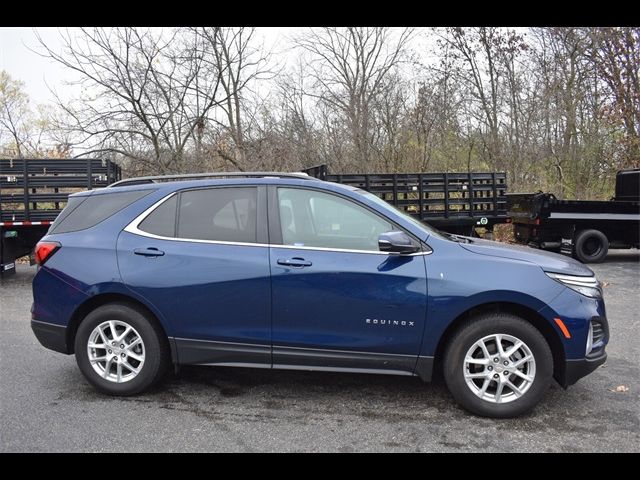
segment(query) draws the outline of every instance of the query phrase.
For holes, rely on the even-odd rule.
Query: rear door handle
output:
[[[281,265],[293,267],[304,267],[311,266],[312,262],[300,257],[293,257],[295,258],[286,259],[282,258],[277,260],[277,264]]]
[[[148,257],[155,257],[162,256],[166,253],[154,247],[150,247],[148,248],[138,248],[134,249],[134,254],[143,256]]]

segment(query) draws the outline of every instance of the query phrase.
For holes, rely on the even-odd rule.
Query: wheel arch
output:
[[[125,304],[143,312],[146,316],[154,321],[161,330],[170,347],[172,362],[177,364],[177,355],[174,343],[167,333],[165,326],[155,313],[149,307],[139,300],[130,296],[120,293],[103,293],[92,296],[76,308],[70,319],[67,329],[66,336],[66,340],[69,352],[71,354],[75,353],[74,348],[76,334],[79,326],[89,313],[99,307],[107,304],[116,303]]]
[[[553,359],[553,376],[560,384],[565,375],[565,360],[566,356],[563,344],[557,333],[552,326],[541,314],[530,308],[520,304],[507,302],[491,302],[473,306],[455,318],[445,330],[440,339],[436,348],[434,359],[436,371],[442,371],[442,361],[445,349],[449,341],[462,324],[469,319],[475,316],[490,313],[509,313],[519,317],[526,321],[536,328],[543,336],[547,342],[551,350]]]

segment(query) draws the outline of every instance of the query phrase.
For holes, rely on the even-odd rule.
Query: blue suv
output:
[[[442,233],[414,220],[374,195],[352,187],[321,181],[299,174],[254,174],[193,175],[186,178],[144,177],[122,181],[108,188],[75,194],[35,250],[39,269],[33,282],[32,330],[44,347],[75,356],[80,370],[94,387],[110,395],[136,395],[159,381],[171,365],[211,365],[409,375],[429,382],[434,371],[441,371],[454,399],[469,411],[489,417],[512,417],[530,410],[541,400],[553,377],[565,388],[604,363],[609,334],[602,291],[591,269],[569,258],[542,251]]]

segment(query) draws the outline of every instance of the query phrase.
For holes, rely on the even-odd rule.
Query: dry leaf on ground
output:
[[[610,390],[610,391],[618,393],[627,392],[629,389],[630,388],[624,385],[620,385]]]

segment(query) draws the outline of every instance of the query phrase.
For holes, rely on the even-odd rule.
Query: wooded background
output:
[[[140,28],[96,28],[60,32],[63,48],[59,51],[41,41],[41,52],[74,73],[76,97],[69,101],[58,100],[56,107],[32,106],[21,82],[0,71],[0,157],[89,156],[116,159],[128,175],[229,170],[294,170],[326,162],[332,172],[374,172],[507,171],[510,191],[550,191],[563,198],[609,198],[613,192],[613,177],[619,168],[640,167],[640,28],[547,28],[515,29],[493,27],[408,29],[375,27],[302,29],[285,41],[286,65],[281,60],[284,54],[265,51],[253,28],[208,27],[167,30]]]

